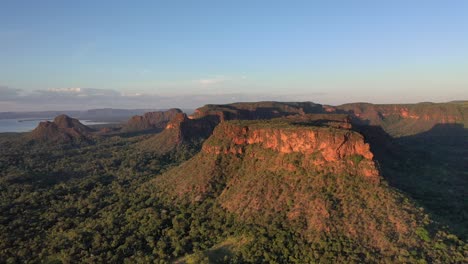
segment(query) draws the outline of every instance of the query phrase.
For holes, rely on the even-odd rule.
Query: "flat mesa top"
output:
[[[311,128],[309,129],[326,127],[329,128],[343,128],[350,129],[351,125],[349,121],[349,116],[345,114],[309,114],[305,115],[296,115],[285,117],[270,119],[244,120],[233,120],[227,121],[224,123],[239,126],[247,126],[251,128],[280,128],[284,129],[293,128]]]

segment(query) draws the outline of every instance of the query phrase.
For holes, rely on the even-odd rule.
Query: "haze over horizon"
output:
[[[227,103],[241,101],[276,100],[281,101],[310,101],[332,105],[361,101],[376,103],[412,103],[424,101],[443,102],[468,99],[468,3],[464,1],[394,1],[386,3],[369,1],[321,1],[201,1],[193,2],[169,1],[141,1],[137,4],[123,1],[8,1],[2,1],[0,15],[0,111],[73,110],[108,107],[119,108],[194,108],[207,103]]]

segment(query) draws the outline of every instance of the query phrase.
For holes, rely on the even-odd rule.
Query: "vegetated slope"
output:
[[[50,142],[25,142],[20,136],[4,138],[4,134],[0,135],[0,263],[151,263],[155,260],[165,263],[181,252],[179,245],[171,244],[164,245],[163,241],[183,241],[189,234],[180,232],[172,221],[182,212],[175,207],[163,207],[158,200],[137,194],[135,190],[144,182],[172,166],[193,155],[192,150],[182,148],[164,155],[137,152],[132,147],[140,137],[98,137],[93,144],[50,144]],[[197,236],[198,245],[206,247],[213,245],[207,237],[202,243]],[[206,211],[202,209],[191,220],[201,220]],[[191,245],[183,244],[182,253],[192,250]],[[194,225],[197,231],[200,227]]]
[[[396,138],[391,140],[391,145],[381,151],[377,151],[381,144],[371,144],[376,151],[375,153],[382,170],[382,174],[391,185],[407,193],[428,210],[437,220],[450,227],[451,231],[466,241],[468,237],[468,207],[466,191],[468,184],[468,128],[464,128],[462,124],[440,124],[435,126],[429,131],[415,135]]]
[[[130,118],[127,122],[122,128],[122,132],[132,132],[149,130],[153,130],[164,129],[169,121],[173,119],[177,115],[183,112],[179,109],[170,109],[166,111],[148,112],[141,116],[137,115]]]
[[[242,223],[267,226],[279,221],[302,235],[312,246],[310,251],[329,252],[326,246],[327,242],[337,240],[339,245],[332,254],[343,256],[345,261],[392,262],[410,262],[420,259],[430,262],[453,262],[463,260],[462,242],[438,229],[427,216],[403,195],[382,183],[371,152],[362,135],[337,122],[331,124],[307,125],[307,121],[291,118],[266,121],[236,121],[224,122],[217,127],[212,135],[204,144],[201,152],[188,161],[158,177],[146,186],[157,197],[181,204],[196,204],[213,199],[224,209],[236,215]]]
[[[65,115],[59,115],[52,122],[48,121],[42,122],[32,131],[25,136],[28,139],[39,141],[58,142],[69,142],[89,139],[91,135],[92,129],[80,123],[78,120]]]

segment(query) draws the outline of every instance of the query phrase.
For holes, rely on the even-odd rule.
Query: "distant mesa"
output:
[[[333,107],[335,112],[347,113],[351,115],[355,124],[380,126],[389,134],[394,137],[398,137],[412,135],[428,131],[437,124],[463,124],[468,127],[468,104],[461,102],[456,103],[453,102],[449,103],[429,103],[407,104],[387,104],[352,103]]]
[[[165,153],[183,144],[203,141],[210,136],[217,125],[223,122],[234,120],[266,120],[283,117],[294,118],[299,125],[302,121],[298,119],[315,114],[316,121],[307,120],[308,125],[321,126],[354,126],[368,138],[377,138],[377,135],[372,135],[373,132],[385,133],[392,137],[402,137],[426,132],[438,124],[462,124],[464,128],[468,126],[468,106],[466,102],[404,104],[387,104],[353,103],[336,106],[324,105],[311,102],[282,102],[267,101],[226,104],[222,105],[209,104],[195,110],[193,114],[188,116],[179,109],[175,108],[164,111],[148,112],[142,115],[136,115],[131,118],[120,128],[120,132],[126,133],[139,132],[157,133],[140,143],[138,147],[144,150],[154,150],[158,152]],[[65,141],[87,138],[92,131],[89,127],[84,126],[77,120],[61,114],[52,122],[43,122],[30,134],[30,138],[38,140]],[[94,135],[102,135],[118,133],[118,128],[105,128]],[[383,131],[364,128],[369,126],[381,127]]]
[[[311,102],[282,102],[264,101],[266,102],[237,103],[222,105],[216,105],[212,104],[206,105],[195,110],[194,114],[190,117],[193,119],[199,118],[207,116],[217,117],[220,122],[230,120],[247,120],[268,119],[292,115],[300,115],[314,113],[322,113],[323,111],[322,105]]]
[[[244,154],[253,147],[267,150],[279,154],[292,154],[303,155],[308,160],[300,165],[304,169],[312,169],[320,167],[322,170],[331,169],[327,172],[339,173],[346,173],[352,175],[362,175],[378,181],[378,172],[373,161],[373,155],[368,144],[364,141],[364,137],[360,134],[351,130],[351,125],[343,121],[339,122],[335,121],[322,123],[314,122],[320,120],[312,114],[300,119],[301,123],[296,122],[296,118],[286,118],[274,119],[267,122],[261,121],[238,121],[224,122],[216,128],[213,134],[206,142],[203,147],[203,152],[215,154]],[[358,158],[360,167],[354,167],[353,158]],[[289,164],[290,169],[298,165]]]
[[[351,124],[357,127],[379,126],[384,130],[376,132],[385,133],[393,137],[413,135],[427,131],[437,124],[444,123],[457,123],[468,124],[468,109],[464,103],[429,103],[381,105],[365,103],[356,103],[337,106],[322,105],[311,102],[279,102],[268,101],[264,102],[257,102],[237,103],[221,105],[211,104],[196,109],[192,115],[188,116],[180,111],[172,110],[165,112],[150,113],[132,118],[123,130],[130,130],[162,128],[165,123],[165,130],[140,143],[141,148],[147,150],[156,149],[164,153],[184,143],[188,143],[208,138],[219,123],[232,120],[268,120],[273,118],[288,117],[298,118],[313,114],[317,120],[308,120],[309,126],[311,122],[316,126],[323,125],[332,126],[333,121],[337,125],[351,126]],[[383,135],[372,135],[377,130],[360,128],[360,131],[368,138],[379,138],[384,139]],[[336,122],[345,120],[347,122]]]
[[[191,143],[200,141],[209,137],[217,125],[222,122],[232,120],[262,120],[295,115],[303,115],[307,113],[321,113],[322,106],[311,102],[293,102],[289,103],[273,102],[257,102],[253,103],[238,103],[223,105],[213,105],[215,104],[206,105],[195,110],[194,114],[188,116],[180,111],[174,115],[165,115],[165,117],[173,116],[167,124],[164,131],[140,143],[140,148],[144,150],[150,150],[162,153],[165,153],[185,143]],[[135,123],[141,124],[143,117],[135,117]]]
[[[52,122],[48,121],[40,122],[38,126],[31,132],[27,134],[27,138],[38,141],[57,142],[70,142],[80,140],[86,140],[91,138],[91,134],[94,130],[80,123],[79,120],[70,117],[66,115],[60,115],[56,117]]]
[[[468,126],[468,105],[465,100],[460,102],[440,103],[396,104],[384,104],[354,103],[335,106],[317,104],[312,102],[264,102],[238,103],[223,105],[206,105],[195,110],[194,114],[189,118],[194,119],[208,116],[220,122],[231,120],[247,120],[268,119],[287,116],[311,114],[345,114],[351,116],[351,122],[356,125],[375,125],[380,126],[389,134],[394,137],[412,135],[427,131],[437,124],[442,124],[459,123]]]

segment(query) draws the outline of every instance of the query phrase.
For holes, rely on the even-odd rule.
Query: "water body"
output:
[[[42,121],[51,121],[54,119],[46,119],[48,118],[40,119],[35,118],[33,119],[0,119],[0,133],[9,132],[28,132],[33,130]],[[99,122],[87,120],[79,120],[82,124],[87,125],[91,125],[108,124],[108,122]]]

